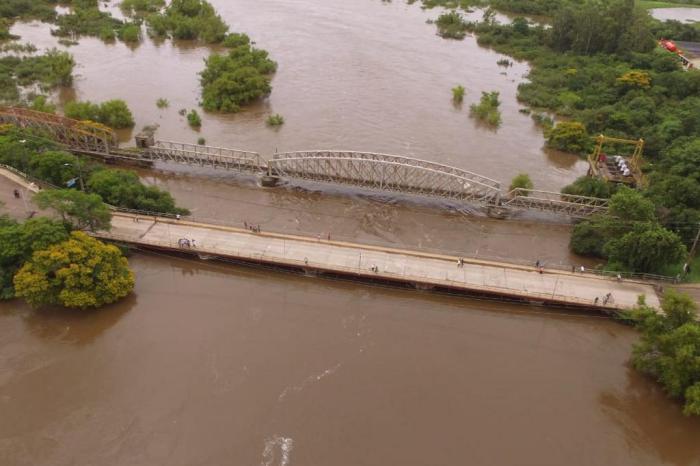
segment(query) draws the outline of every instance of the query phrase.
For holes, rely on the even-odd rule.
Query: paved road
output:
[[[593,305],[596,297],[601,298],[610,292],[612,297],[606,309],[626,309],[635,305],[639,295],[645,295],[648,305],[659,307],[659,300],[652,284],[633,281],[618,281],[592,275],[549,270],[540,275],[534,268],[467,259],[462,267],[457,266],[457,258],[446,256],[310,238],[270,233],[255,233],[242,229],[200,224],[191,222],[143,217],[136,223],[133,215],[117,213],[113,216],[111,232],[98,234],[103,237],[149,245],[177,249],[179,238],[194,239],[195,249],[201,254],[221,255],[351,274],[449,287],[474,291],[481,291],[537,300],[576,304]]]

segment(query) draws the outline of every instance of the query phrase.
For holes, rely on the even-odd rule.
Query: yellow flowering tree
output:
[[[68,240],[34,253],[30,260],[26,262],[14,277],[15,296],[23,298],[33,306],[58,305],[70,308],[95,308],[115,302],[129,294],[134,289],[134,273],[129,269],[127,260],[116,246],[103,243],[82,232],[73,232]]]

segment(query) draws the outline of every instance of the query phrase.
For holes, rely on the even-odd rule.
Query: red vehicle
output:
[[[673,53],[679,53],[679,50],[674,42],[670,40],[662,39],[659,41],[659,45],[666,49],[667,50]]]

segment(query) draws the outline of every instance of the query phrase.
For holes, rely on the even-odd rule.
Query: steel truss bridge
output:
[[[20,128],[33,130],[37,135],[46,137],[77,151],[109,154],[111,148],[117,148],[117,141],[115,133],[109,128],[98,123],[86,121],[79,121],[48,113],[33,111],[28,109],[15,107],[0,107],[0,125],[13,125]]]
[[[151,140],[136,150],[119,150],[115,133],[99,123],[78,121],[55,115],[14,107],[0,107],[0,125],[7,124],[34,131],[63,145],[70,151],[110,159],[128,159],[135,162],[148,162],[159,161],[228,170],[241,173],[263,176],[269,179],[292,179],[355,186],[368,189],[475,203],[502,212],[517,210],[533,210],[565,215],[575,218],[585,218],[608,210],[608,201],[603,199],[533,190],[519,189],[504,193],[499,182],[479,174],[453,167],[419,159],[377,153],[327,150],[276,153],[271,160],[265,161],[255,152],[173,142]]]

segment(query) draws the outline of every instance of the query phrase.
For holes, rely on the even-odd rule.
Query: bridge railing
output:
[[[534,272],[536,269],[534,261],[526,259],[487,253],[480,251],[475,252],[439,247],[431,247],[421,246],[420,252],[445,255],[480,261],[510,264],[523,267],[531,267]],[[644,273],[605,270],[599,267],[586,267],[583,273],[615,279],[618,275],[623,279],[652,281],[670,283],[678,283],[678,278],[668,276]],[[225,227],[244,228],[243,222],[235,222],[225,219],[188,215],[182,216],[180,220],[207,225],[213,225]],[[270,229],[266,224],[262,229],[265,233],[280,234],[287,234],[323,240],[329,238],[328,233],[298,229],[291,232],[283,232]],[[121,208],[111,207],[113,211],[140,216],[151,219],[162,218],[173,220],[177,220],[177,215]],[[541,265],[547,269],[567,272],[581,273],[579,266],[559,261],[542,261]],[[332,233],[331,240],[352,243],[357,243],[357,238],[352,235],[345,235],[341,233]],[[370,241],[364,244],[372,246],[381,246],[396,247],[396,244],[390,244],[380,241]],[[257,225],[254,221],[248,221],[249,226]],[[415,246],[405,246],[410,248]]]
[[[501,205],[505,207],[535,209],[539,210],[563,213],[576,217],[586,217],[596,213],[602,213],[607,212],[608,208],[609,200],[585,196],[574,195],[545,191],[520,188],[516,188],[510,192],[504,197]]]

